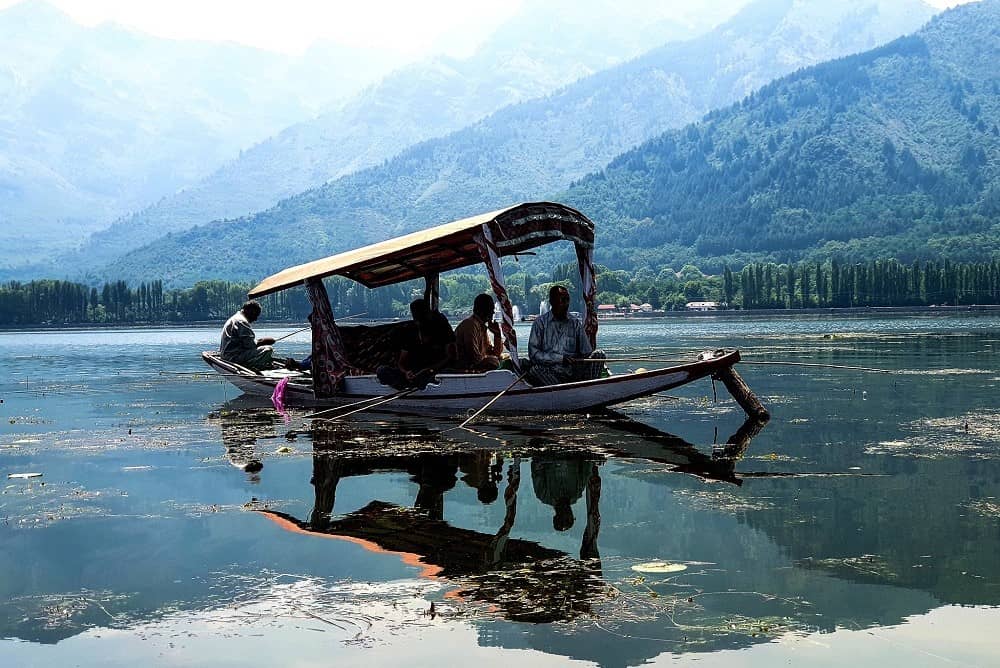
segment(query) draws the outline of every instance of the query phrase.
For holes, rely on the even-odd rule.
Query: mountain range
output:
[[[100,275],[136,279],[149,276],[150,266],[170,285],[187,284],[204,276],[247,280],[294,263],[514,202],[550,197],[637,144],[697,118],[712,109],[734,102],[772,79],[811,64],[866,49],[919,26],[932,11],[920,2],[868,2],[824,3],[802,0],[757,0],[721,26],[697,39],[664,45],[633,60],[585,78],[543,98],[509,106],[458,132],[414,146],[387,162],[286,199],[268,211],[230,221],[219,221],[168,237],[132,253],[104,269]],[[575,189],[571,196],[579,201],[585,197]]]
[[[187,42],[156,38],[110,23],[84,28],[47,3],[30,0],[0,11],[0,41],[3,45],[0,82],[0,243],[8,252],[0,266],[51,256],[54,251],[71,247],[112,220],[201,179],[245,148],[296,122],[315,116],[400,63],[398,57],[371,49],[337,50],[321,43],[296,58],[229,43]],[[333,68],[329,58],[352,65]],[[321,75],[325,85],[315,85]]]
[[[166,234],[215,220],[240,216],[270,208],[280,200],[389,159],[412,144],[458,130],[505,106],[545,95],[563,85],[637,55],[664,42],[704,31],[746,0],[711,0],[684,14],[666,13],[659,1],[643,0],[623,4],[607,0],[581,4],[564,0],[532,0],[495,31],[472,55],[460,59],[441,55],[399,69],[349,101],[317,117],[293,125],[241,153],[201,181],[119,221],[91,237],[79,251],[56,262],[60,266],[95,267]]]

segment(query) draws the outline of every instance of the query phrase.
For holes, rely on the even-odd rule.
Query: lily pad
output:
[[[678,563],[658,561],[647,562],[634,565],[630,568],[634,571],[644,573],[671,573],[683,571],[687,569],[686,565]]]

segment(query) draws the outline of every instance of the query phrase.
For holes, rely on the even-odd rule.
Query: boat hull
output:
[[[459,415],[479,409],[503,391],[503,395],[489,407],[491,413],[509,414],[582,413],[620,404],[638,398],[674,388],[714,374],[737,363],[741,357],[738,351],[729,351],[702,360],[667,368],[549,386],[534,387],[522,380],[509,370],[499,370],[478,374],[439,374],[440,383],[405,395],[379,406],[381,411],[442,415]],[[315,398],[306,378],[299,373],[278,371],[257,374],[227,363],[213,351],[202,353],[203,361],[247,395],[270,396],[280,379],[288,377],[284,398],[286,405],[337,406],[397,393],[394,388],[380,384],[374,375],[344,377],[342,393],[330,398]]]

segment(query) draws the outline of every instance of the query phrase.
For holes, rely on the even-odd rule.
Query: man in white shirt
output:
[[[566,287],[554,284],[549,291],[550,310],[537,318],[533,323],[529,337],[528,348],[530,367],[529,378],[534,385],[549,385],[598,378],[604,369],[604,362],[583,362],[585,358],[604,359],[604,353],[593,349],[581,321],[569,315],[570,296]]]

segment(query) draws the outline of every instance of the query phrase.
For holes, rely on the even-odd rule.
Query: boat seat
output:
[[[381,366],[387,365],[396,366],[400,351],[399,342],[415,333],[416,323],[411,320],[371,326],[365,325],[338,326],[345,349],[346,357],[354,367],[364,374],[372,374]]]

